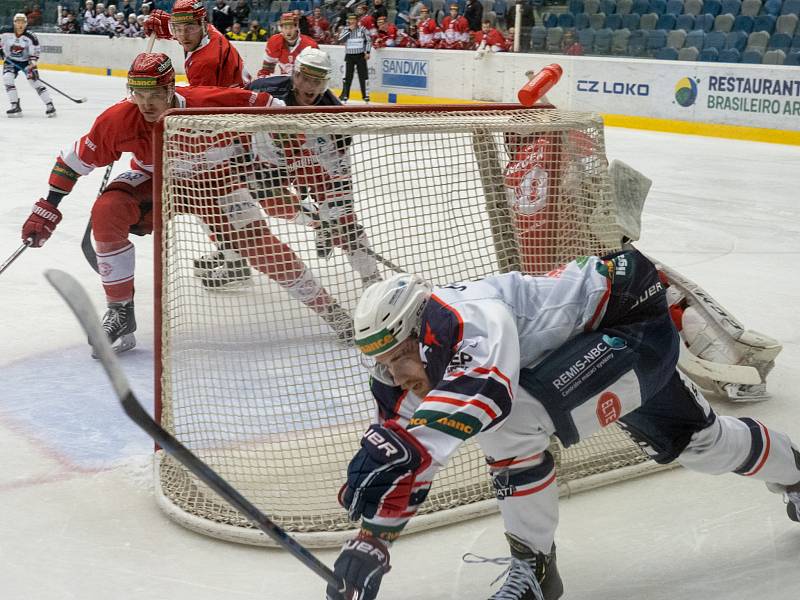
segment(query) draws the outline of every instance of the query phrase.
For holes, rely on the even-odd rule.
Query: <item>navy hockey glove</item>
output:
[[[341,593],[331,585],[327,586],[326,600],[349,600],[356,597],[360,600],[372,600],[376,598],[383,575],[391,569],[389,562],[389,553],[382,541],[362,531],[356,538],[347,541],[343,546],[341,552],[334,565],[334,573],[344,581],[346,586],[345,593]]]
[[[36,247],[42,246],[49,238],[57,225],[62,219],[62,215],[56,206],[44,199],[40,199],[34,204],[32,212],[23,225],[21,237],[23,241],[30,239],[32,240],[31,246]]]
[[[349,518],[355,522],[363,516],[368,519],[378,516],[392,518],[410,516],[408,507],[420,505],[427,495],[431,483],[416,484],[417,474],[427,469],[431,462],[431,455],[414,437],[394,421],[387,421],[384,425],[372,424],[361,440],[361,448],[348,465],[348,480],[339,493],[339,503],[348,510]]]

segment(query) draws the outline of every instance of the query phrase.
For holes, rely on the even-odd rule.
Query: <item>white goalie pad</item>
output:
[[[683,314],[683,327],[681,335],[686,345],[682,347],[678,367],[703,389],[735,401],[763,399],[767,397],[766,388],[766,378],[782,348],[778,341],[764,334],[747,329],[700,286],[664,264],[657,263],[658,268],[667,278],[670,284],[669,293],[673,300],[682,299],[686,305]]]

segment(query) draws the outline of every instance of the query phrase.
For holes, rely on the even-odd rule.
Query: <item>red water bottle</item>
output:
[[[521,104],[526,107],[531,107],[555,85],[560,79],[563,73],[561,66],[557,64],[552,64],[545,67],[519,90],[518,95],[518,99]]]

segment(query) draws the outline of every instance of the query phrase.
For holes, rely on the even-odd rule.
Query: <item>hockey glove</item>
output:
[[[348,512],[350,520],[356,521],[363,516],[368,519],[378,516],[389,518],[409,517],[409,507],[421,504],[427,495],[430,485],[416,485],[417,474],[427,469],[431,462],[431,455],[413,436],[394,421],[388,421],[384,425],[372,424],[361,440],[361,448],[348,465],[348,480],[339,493],[339,502]]]
[[[170,14],[160,9],[157,9],[152,11],[148,17],[144,20],[143,28],[146,38],[155,32],[157,39],[172,39],[172,34],[170,30]]]
[[[25,67],[25,72],[28,80],[35,81],[39,80],[39,75],[37,66],[35,62],[30,62],[26,68]]]
[[[31,214],[24,223],[22,229],[22,240],[32,240],[31,246],[36,247],[41,247],[49,238],[55,229],[57,225],[62,219],[62,215],[56,206],[43,199],[39,199],[34,205]]]
[[[334,573],[345,582],[346,588],[343,594],[330,585],[327,587],[326,600],[349,600],[355,596],[360,600],[372,600],[376,598],[383,575],[391,569],[389,562],[389,553],[382,541],[362,531],[356,538],[347,541],[343,546],[341,552],[334,565]]]
[[[364,227],[355,222],[355,217],[352,213],[330,220],[321,220],[317,232],[316,245],[317,253],[320,258],[326,258],[330,256],[334,247],[340,247],[346,252],[352,252],[360,247],[359,241],[365,237]]]

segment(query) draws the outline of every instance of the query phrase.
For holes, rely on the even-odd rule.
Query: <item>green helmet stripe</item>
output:
[[[365,355],[372,356],[384,353],[398,344],[399,340],[388,330],[384,328],[377,332],[364,338],[354,340],[356,344]]]

